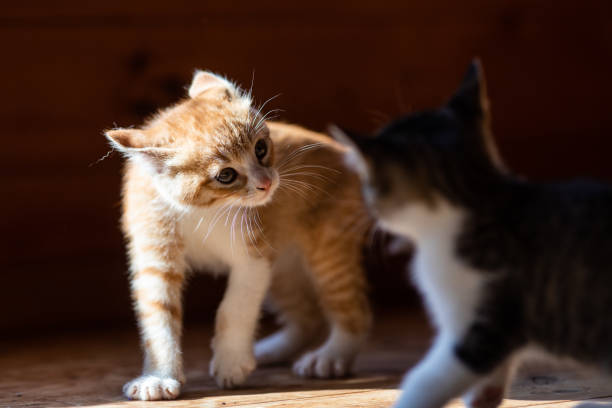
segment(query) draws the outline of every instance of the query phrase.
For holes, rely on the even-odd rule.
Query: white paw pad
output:
[[[329,355],[326,352],[317,350],[313,352],[308,353],[303,356],[294,364],[293,369],[294,373],[302,377],[333,378],[343,377],[349,374],[351,369],[352,359],[349,359],[344,356],[335,356]]]
[[[179,396],[181,388],[181,384],[175,379],[168,377],[163,378],[151,375],[146,375],[133,380],[124,385],[123,390],[124,393],[127,398],[137,400],[145,400],[149,401],[154,400],[168,400],[177,398]]]
[[[217,384],[220,388],[233,388],[244,383],[249,374],[255,369],[256,363],[254,357],[248,353],[228,352],[216,352],[210,364],[210,374],[215,380]]]

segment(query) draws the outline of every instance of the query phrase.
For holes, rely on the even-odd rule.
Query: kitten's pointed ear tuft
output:
[[[334,124],[329,124],[327,127],[327,131],[332,138],[342,144],[348,147],[352,147],[357,148],[356,144],[349,135],[349,132],[342,129]]]
[[[105,131],[105,135],[107,138],[116,149],[124,152],[130,149],[140,148],[144,146],[142,146],[143,135],[141,130],[135,129],[130,129],[119,128]]]
[[[222,87],[227,88],[233,91],[235,86],[229,81],[223,77],[219,75],[206,71],[196,70],[191,84],[188,93],[191,98],[195,98],[202,93],[210,89],[215,88]]]
[[[347,151],[345,155],[345,163],[352,169],[358,173],[362,180],[367,180],[368,167],[363,156],[364,141],[366,140],[363,136],[356,133],[347,131],[342,129],[337,126],[332,124],[333,125],[328,125],[327,131],[333,138],[341,144],[347,147]]]
[[[365,143],[366,143],[367,137],[353,131],[341,128],[333,124],[329,124],[327,128],[328,133],[337,141],[343,145],[357,149],[363,148]]]
[[[470,65],[459,89],[451,99],[448,105],[452,109],[464,120],[477,126],[478,131],[474,133],[479,136],[485,151],[492,163],[501,171],[506,171],[506,167],[503,162],[500,155],[491,130],[491,119],[485,79],[481,63],[479,59],[474,59]]]
[[[449,107],[466,118],[471,119],[483,118],[488,112],[488,100],[486,90],[486,85],[483,71],[481,63],[479,59],[474,59],[471,63],[467,71],[459,88],[451,98],[448,104]]]

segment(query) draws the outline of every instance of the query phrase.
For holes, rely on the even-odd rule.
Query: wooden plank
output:
[[[187,384],[180,400],[155,402],[125,401],[120,392],[121,385],[139,372],[140,360],[136,331],[98,331],[87,334],[73,334],[50,338],[35,337],[19,343],[5,343],[1,345],[6,352],[0,355],[0,365],[3,369],[3,380],[0,384],[0,405],[14,407],[59,407],[86,406],[106,408],[117,407],[304,407],[388,407],[399,395],[398,385],[403,373],[421,357],[429,342],[431,332],[424,318],[411,313],[386,314],[377,320],[373,336],[357,362],[356,377],[336,380],[303,380],[292,375],[288,367],[258,368],[249,379],[243,388],[236,390],[219,390],[208,376],[206,367],[210,356],[209,345],[211,334],[210,329],[186,329],[185,342]],[[531,362],[521,369],[502,408],[545,407],[570,407],[581,401],[612,401],[610,379],[575,367],[539,362]],[[464,407],[460,401],[455,400],[448,407]]]

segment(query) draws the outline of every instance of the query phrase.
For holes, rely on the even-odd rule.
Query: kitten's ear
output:
[[[345,163],[352,169],[358,173],[363,180],[367,180],[368,168],[367,163],[363,155],[363,151],[366,139],[365,137],[354,132],[344,130],[335,125],[328,125],[328,133],[337,141],[341,144],[347,147],[347,151],[345,155]]]
[[[120,128],[106,131],[105,135],[113,147],[128,156],[142,160],[158,172],[164,168],[166,160],[170,158],[172,150],[170,149],[151,146],[150,141],[145,131],[138,129],[127,129]]]
[[[470,65],[460,87],[448,103],[449,107],[466,121],[476,125],[476,134],[483,145],[486,153],[491,161],[499,170],[506,171],[506,167],[502,160],[495,142],[490,125],[490,118],[489,103],[483,70],[479,59],[474,59]]]
[[[210,89],[220,87],[229,89],[230,91],[234,91],[235,89],[234,85],[229,81],[223,77],[207,71],[196,70],[191,84],[188,93],[191,98],[195,98],[202,93]]]
[[[332,137],[334,139],[345,146],[353,148],[357,150],[362,150],[366,145],[369,139],[368,137],[353,131],[341,128],[333,124],[329,124],[327,128],[328,132]]]
[[[141,148],[145,147],[145,142],[146,136],[143,131],[136,129],[130,129],[119,128],[105,131],[105,135],[109,141],[110,141],[114,148],[123,152],[126,152],[131,149]]]
[[[484,76],[481,64],[479,59],[474,59],[470,65],[459,88],[451,98],[448,105],[451,109],[458,113],[464,118],[468,120],[481,119],[487,116],[489,107]]]

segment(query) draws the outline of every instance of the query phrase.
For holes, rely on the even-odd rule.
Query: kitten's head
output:
[[[481,177],[500,171],[502,167],[489,131],[488,105],[482,72],[478,61],[473,61],[459,89],[447,103],[436,109],[414,113],[394,121],[379,132],[375,137],[335,132],[335,136],[342,139],[353,147],[348,159],[360,174],[364,183],[364,194],[369,203],[383,220],[411,203],[435,207],[437,199],[441,197],[450,201],[463,199],[469,192],[468,184]]]
[[[250,94],[245,93],[226,79],[208,72],[196,71],[189,91],[189,98],[166,110],[161,111],[141,128],[107,130],[106,136],[114,147],[121,151],[151,174],[154,185],[162,196],[174,204],[182,207],[220,205],[230,205],[252,207],[267,204],[278,186],[279,177],[274,165],[274,147],[264,120],[257,109],[252,108]]]

